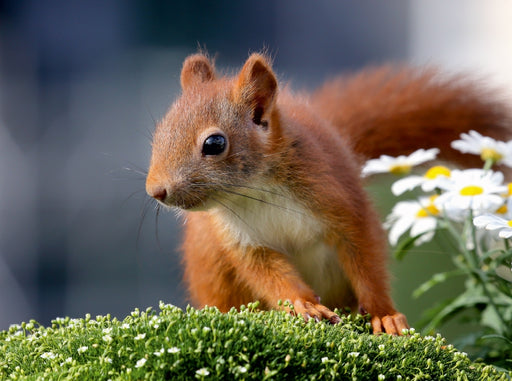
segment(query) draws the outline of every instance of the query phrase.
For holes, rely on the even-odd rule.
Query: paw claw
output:
[[[398,335],[403,335],[404,330],[410,329],[406,318],[402,313],[396,313],[392,315],[378,316],[373,316],[371,320],[371,324],[373,329],[373,333],[377,335],[380,334],[385,333],[397,336]]]
[[[329,323],[333,325],[335,325],[341,322],[341,318],[339,316],[335,314],[336,315],[334,315],[329,319]]]
[[[332,311],[326,307],[319,303],[313,302],[308,301],[303,299],[298,299],[293,302],[294,310],[295,315],[302,315],[305,321],[307,321],[313,317],[316,322],[320,322],[325,319],[329,321],[330,324],[336,324],[340,322],[340,318]]]

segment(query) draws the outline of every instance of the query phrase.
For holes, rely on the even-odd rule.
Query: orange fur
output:
[[[268,59],[260,54],[252,54],[236,77],[217,77],[212,62],[198,53],[185,61],[181,75],[183,93],[156,128],[151,161],[146,184],[147,192],[164,205],[183,210],[185,220],[184,255],[185,278],[192,302],[197,305],[215,305],[224,311],[258,299],[264,308],[279,308],[278,300],[288,300],[293,304],[295,313],[319,320],[325,318],[334,323],[339,319],[331,310],[336,307],[358,307],[371,314],[373,331],[398,334],[408,326],[405,317],[396,311],[390,297],[386,264],[386,238],[377,215],[363,189],[360,173],[362,159],[384,154],[399,155],[420,148],[439,147],[443,149],[462,132],[475,129],[484,134],[501,138],[509,137],[507,109],[498,102],[483,96],[477,86],[461,78],[441,79],[436,71],[397,70],[386,68],[365,71],[353,77],[334,80],[313,94],[298,96],[279,86]],[[468,163],[461,155],[452,154],[445,159]]]

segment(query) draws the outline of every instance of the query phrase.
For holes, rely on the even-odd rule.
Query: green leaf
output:
[[[465,274],[465,271],[459,269],[453,271],[434,274],[431,278],[422,284],[414,290],[412,294],[414,298],[418,298],[426,292],[438,284],[442,283],[448,279]]]
[[[483,295],[474,293],[473,289],[471,292],[466,291],[454,299],[436,314],[425,328],[427,330],[431,330],[439,326],[443,322],[451,318],[455,315],[462,310],[474,307],[478,304],[488,304],[488,298]]]
[[[512,347],[512,340],[511,340],[504,336],[496,334],[491,334],[493,335],[488,335],[482,336],[482,338],[483,340],[496,339],[504,341],[506,343]]]
[[[496,310],[492,305],[488,305],[482,313],[481,318],[482,325],[490,328],[498,334],[504,334],[506,327],[503,326],[502,320],[498,314]]]
[[[420,234],[413,237],[409,237],[405,239],[400,240],[395,249],[393,253],[393,256],[398,260],[402,260],[405,256],[409,250],[411,250],[414,246],[415,242],[425,234],[430,232],[426,232]]]
[[[502,249],[493,249],[495,250],[490,250],[483,253],[482,253],[481,257],[482,261],[484,259],[490,258],[494,261],[501,258],[502,259],[509,257],[511,257],[512,255],[510,252],[505,251]]]

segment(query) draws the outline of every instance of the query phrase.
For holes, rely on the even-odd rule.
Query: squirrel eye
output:
[[[202,149],[202,154],[206,156],[214,156],[223,153],[226,148],[226,138],[221,135],[211,135],[205,139]]]

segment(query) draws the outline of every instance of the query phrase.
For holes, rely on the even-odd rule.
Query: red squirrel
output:
[[[391,67],[371,69],[351,77],[339,77],[312,93],[295,94],[287,87],[279,84],[268,57],[262,54],[251,54],[237,75],[231,76],[218,75],[211,60],[205,54],[194,54],[184,61],[181,76],[182,93],[156,127],[153,138],[151,160],[146,182],[147,193],[163,205],[180,211],[185,221],[183,250],[184,276],[192,302],[198,306],[217,306],[222,312],[259,299],[263,309],[283,308],[279,301],[289,301],[291,312],[307,319],[340,321],[333,308],[349,307],[370,314],[373,332],[399,335],[408,327],[407,318],[396,310],[390,295],[386,265],[387,241],[380,219],[363,187],[360,168],[364,160],[384,154],[407,154],[418,148],[439,147],[448,160],[469,164],[471,159],[451,152],[448,143],[471,129],[487,135],[501,138],[508,136],[506,108],[498,102],[493,102],[473,83],[463,78],[441,78],[435,70],[395,69]]]

